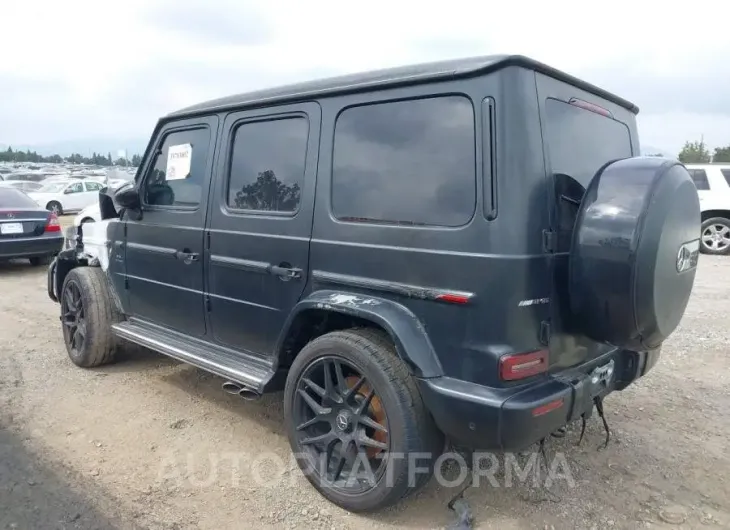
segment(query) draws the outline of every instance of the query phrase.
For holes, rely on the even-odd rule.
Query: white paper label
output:
[[[170,146],[168,150],[168,154],[166,176],[167,181],[184,179],[189,176],[191,164],[192,147],[190,143]]]

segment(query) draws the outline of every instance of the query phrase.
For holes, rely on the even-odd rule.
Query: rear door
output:
[[[313,101],[294,105],[232,113],[226,117],[222,130],[222,153],[210,205],[207,261],[209,319],[214,340],[223,345],[261,355],[271,354],[286,319],[305,288],[308,269],[321,115],[319,105]]]
[[[541,120],[543,131],[543,146],[549,190],[550,226],[546,234],[546,249],[552,253],[551,272],[553,277],[549,347],[551,368],[556,369],[568,367],[594,358],[609,350],[611,346],[594,342],[570,327],[570,320],[568,282],[568,259],[573,227],[583,193],[600,167],[609,161],[633,156],[639,152],[634,115],[631,111],[567,84],[541,74],[536,74]]]
[[[140,174],[142,179],[137,184],[142,205],[142,215],[140,220],[126,219],[126,275],[129,302],[132,315],[192,336],[203,337],[206,333],[204,299],[203,252],[205,219],[218,119],[214,116],[174,122],[166,125],[160,132]]]

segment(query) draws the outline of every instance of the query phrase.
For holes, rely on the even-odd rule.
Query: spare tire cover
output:
[[[609,163],[596,174],[587,188],[576,217],[569,261],[569,287],[571,312],[581,331],[594,340],[635,351],[657,348],[676,328],[682,318],[692,290],[700,248],[700,205],[695,185],[685,167],[677,161],[656,157],[635,157]]]

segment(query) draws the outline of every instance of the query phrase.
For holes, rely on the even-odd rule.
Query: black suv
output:
[[[608,392],[625,388],[656,364],[661,344],[678,326],[692,290],[699,250],[700,209],[696,190],[686,168],[674,160],[639,156],[634,104],[538,62],[520,56],[494,56],[426,64],[324,80],[219,99],[171,113],[159,121],[132,186],[99,195],[103,222],[80,226],[74,246],[62,252],[49,269],[49,296],[61,305],[64,340],[72,361],[83,368],[109,363],[125,341],[141,345],[224,377],[223,388],[249,399],[284,388],[285,416],[291,446],[312,484],[332,501],[350,510],[372,510],[395,502],[427,482],[432,464],[445,447],[445,439],[473,448],[519,451],[589,414]]]

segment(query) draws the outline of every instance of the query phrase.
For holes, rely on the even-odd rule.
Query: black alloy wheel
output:
[[[292,411],[297,433],[297,444],[308,461],[310,471],[318,474],[322,483],[342,494],[351,495],[361,494],[374,487],[385,471],[390,445],[388,419],[379,396],[367,377],[351,361],[333,355],[313,360],[298,379]]]
[[[74,282],[68,282],[65,287],[62,297],[62,314],[61,319],[63,326],[64,337],[71,354],[78,356],[83,352],[87,336],[87,331],[85,315],[81,292],[78,285]]]

